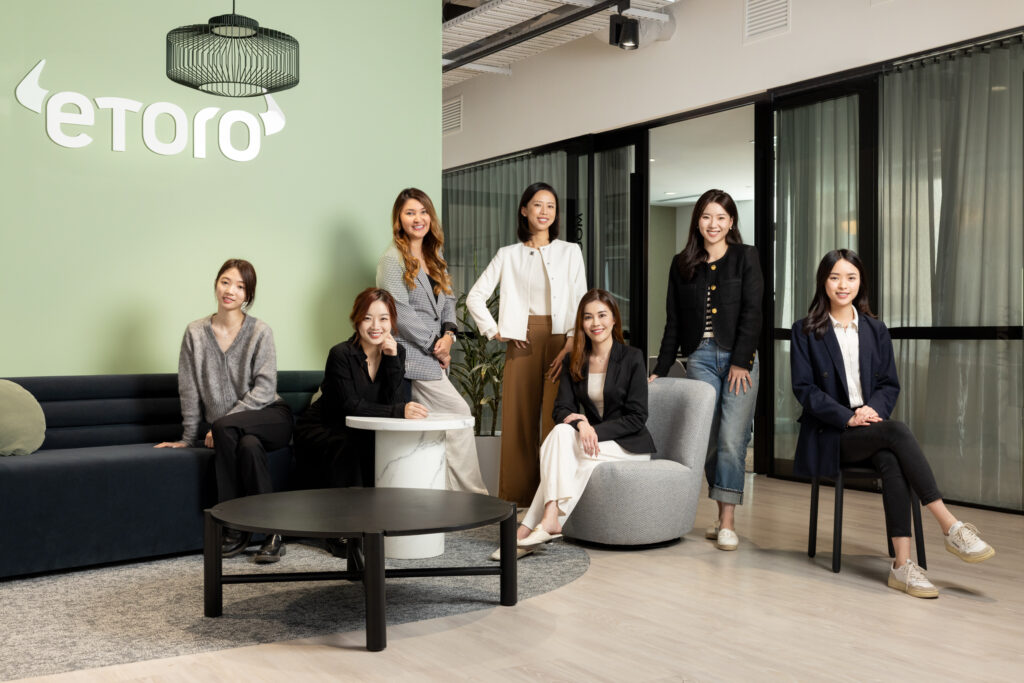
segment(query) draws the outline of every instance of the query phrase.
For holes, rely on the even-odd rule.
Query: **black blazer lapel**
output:
[[[873,387],[871,380],[873,374],[872,359],[875,354],[875,345],[873,336],[866,322],[866,316],[860,314],[858,318],[859,370],[861,385],[862,400],[866,404],[870,397]]]
[[[619,386],[622,381],[623,373],[627,371],[623,366],[625,358],[625,347],[621,344],[615,341],[611,351],[603,389],[604,409],[605,415],[609,414],[613,408],[618,407],[614,394],[609,397],[609,391]]]
[[[578,381],[574,381],[574,392],[583,414],[595,417],[598,417],[596,406],[590,398],[588,390],[589,376],[589,370],[588,363],[584,362],[581,370],[582,378]]]
[[[829,327],[826,332],[823,340],[827,350],[835,368],[837,376],[846,394],[847,402],[849,404],[849,389],[842,354],[835,331],[830,320]]]

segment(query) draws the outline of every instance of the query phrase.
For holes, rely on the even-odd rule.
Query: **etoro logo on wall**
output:
[[[209,123],[220,113],[220,107],[208,107],[198,110],[190,121],[183,108],[168,102],[155,102],[143,108],[142,102],[122,97],[96,97],[94,101],[82,94],[71,91],[58,92],[47,98],[49,91],[40,86],[40,76],[46,63],[44,58],[25,77],[16,88],[16,99],[26,108],[37,113],[44,113],[47,135],[54,143],[67,148],[82,148],[95,141],[88,133],[65,128],[65,126],[94,127],[97,109],[109,109],[111,113],[110,145],[113,152],[127,151],[126,130],[129,124],[129,113],[141,112],[142,143],[152,152],[162,155],[177,155],[189,146],[190,130],[192,141],[192,157],[207,158],[208,132],[215,133],[220,152],[229,159],[241,162],[251,161],[259,155],[263,137],[279,133],[285,126],[286,118],[272,97],[264,94],[268,111],[257,115],[241,110],[228,110],[221,115],[212,131],[208,131]],[[174,135],[168,142],[157,136],[157,122],[160,116],[171,117]],[[247,129],[249,143],[243,148],[234,147],[231,138],[232,126],[241,125]],[[78,112],[64,110],[68,105],[77,108]]]

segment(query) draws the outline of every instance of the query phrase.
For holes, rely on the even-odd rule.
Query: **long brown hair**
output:
[[[620,343],[624,343],[619,307],[610,293],[602,289],[595,288],[588,291],[582,298],[578,307],[575,323],[573,349],[570,356],[570,374],[574,381],[579,381],[583,379],[583,365],[592,353],[592,343],[590,337],[583,331],[583,320],[584,310],[587,305],[596,301],[605,304],[611,312],[614,318],[614,323],[612,331],[613,339]]]
[[[816,275],[816,290],[802,328],[804,334],[814,334],[817,339],[823,338],[830,324],[829,318],[831,303],[826,290],[826,283],[836,263],[844,259],[856,268],[860,276],[859,291],[851,304],[861,313],[872,318],[876,317],[871,311],[868,298],[868,288],[862,260],[855,251],[848,249],[839,249],[827,252],[819,264]]]
[[[692,278],[695,270],[700,263],[706,262],[708,255],[699,226],[700,217],[710,203],[718,203],[732,219],[732,228],[726,232],[725,243],[737,245],[742,244],[742,238],[739,232],[739,219],[736,204],[728,193],[719,189],[710,189],[701,195],[693,209],[690,224],[688,240],[681,254],[680,266],[683,279],[687,281]]]
[[[426,210],[430,218],[430,227],[423,240],[423,263],[429,277],[435,281],[434,293],[438,296],[441,292],[452,294],[451,279],[447,271],[447,263],[441,255],[444,239],[442,227],[433,204],[426,193],[416,188],[406,188],[399,193],[393,206],[392,214],[393,240],[403,259],[405,268],[404,279],[409,290],[415,289],[419,264],[411,252],[410,241],[401,224],[401,212],[406,202],[411,199],[420,202]]]

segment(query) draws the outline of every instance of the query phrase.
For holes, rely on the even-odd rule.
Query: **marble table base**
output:
[[[375,432],[375,486],[379,488],[418,488],[444,490],[446,483],[445,431],[410,432],[406,431],[382,431]],[[412,536],[385,538],[385,556],[394,559],[418,559],[438,556],[444,553],[444,534],[424,534]]]

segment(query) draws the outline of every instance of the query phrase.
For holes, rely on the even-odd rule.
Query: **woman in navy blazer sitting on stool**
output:
[[[938,598],[938,591],[910,557],[910,499],[907,482],[939,523],[945,536],[945,548],[967,562],[979,562],[993,556],[996,552],[978,536],[975,526],[958,521],[944,504],[927,461],[915,437],[904,423],[889,419],[900,389],[889,331],[870,311],[861,260],[853,250],[843,249],[827,252],[817,269],[815,294],[807,316],[792,326],[791,368],[793,392],[803,408],[794,468],[797,475],[834,477],[841,466],[870,462],[881,474],[887,526],[891,535],[896,558],[889,572],[888,585],[918,598]]]
[[[395,300],[399,322],[392,324],[396,339],[405,352],[405,379],[411,382],[412,399],[425,406],[428,410],[471,417],[469,406],[449,379],[447,372],[457,329],[451,280],[442,253],[444,235],[434,207],[428,195],[416,188],[408,188],[399,192],[392,209],[393,243],[379,259],[376,278],[377,285],[391,293]],[[448,431],[446,440],[447,489],[487,494],[480,471],[473,428]]]
[[[553,415],[556,425],[542,444],[540,454],[541,482],[518,531],[518,558],[529,552],[532,548],[560,536],[563,522],[569,517],[583,492],[595,467],[601,462],[632,459],[649,460],[656,447],[646,425],[648,414],[648,391],[644,358],[641,350],[624,345],[619,309],[611,295],[604,290],[592,289],[582,297],[577,311],[572,353],[564,359]],[[501,559],[498,552],[491,559]]]

